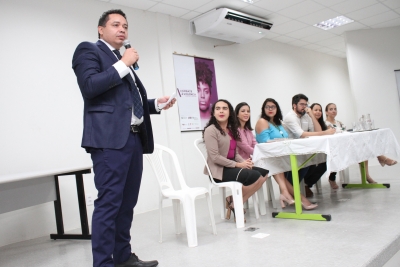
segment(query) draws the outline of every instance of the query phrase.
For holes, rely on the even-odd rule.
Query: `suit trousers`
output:
[[[327,168],[326,162],[324,162],[317,165],[314,165],[310,166],[308,171],[304,178],[305,183],[310,189],[315,183],[319,182],[318,181],[325,172],[326,172]]]
[[[94,210],[92,220],[92,241],[93,267],[111,267],[117,264],[128,260],[131,254],[130,240],[131,240],[130,232],[133,216],[133,210],[137,202],[140,186],[143,168],[143,150],[139,134],[130,132],[128,140],[124,147],[120,149],[90,149],[93,165],[95,185],[98,191],[98,197],[94,203]]]
[[[300,169],[298,172],[299,178],[299,182],[301,182],[303,178],[304,178],[308,171],[309,167],[307,167]],[[284,173],[286,179],[293,185],[292,175],[292,171],[288,171]]]

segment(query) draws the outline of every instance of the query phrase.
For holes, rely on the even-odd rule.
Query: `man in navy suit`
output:
[[[92,241],[93,267],[129,266],[148,267],[158,266],[158,261],[142,261],[131,251],[130,238],[130,230],[133,217],[133,210],[137,202],[143,167],[143,153],[153,153],[154,145],[150,115],[161,113],[158,104],[167,102],[168,96],[155,99],[147,99],[146,91],[140,80],[131,67],[139,58],[137,51],[133,48],[126,49],[122,57],[118,50],[123,46],[123,42],[128,36],[128,25],[125,14],[120,10],[109,10],[100,17],[98,28],[99,41],[95,43],[84,42],[78,45],[74,54],[72,62],[74,71],[84,100],[84,125],[82,145],[91,155],[95,175],[94,179],[98,194],[92,219]],[[174,99],[163,109],[167,109],[175,103]]]

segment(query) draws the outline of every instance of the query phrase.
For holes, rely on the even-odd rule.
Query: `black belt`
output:
[[[139,133],[140,132],[140,128],[139,125],[131,125],[130,129],[131,127],[131,132],[135,133]]]

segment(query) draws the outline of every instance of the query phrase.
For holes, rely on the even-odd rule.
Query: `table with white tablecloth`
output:
[[[311,137],[298,139],[284,140],[276,142],[257,144],[254,149],[253,158],[255,166],[268,169],[270,175],[281,173],[287,171],[292,171],[295,196],[296,213],[275,213],[275,217],[318,220],[330,220],[330,215],[310,214],[302,214],[298,175],[298,169],[311,165],[326,162],[327,166],[326,176],[331,172],[337,172],[342,170],[353,164],[361,163],[361,184],[344,184],[344,188],[388,188],[389,184],[367,184],[364,161],[382,155],[400,160],[400,147],[393,133],[390,129],[386,128],[369,131],[337,133],[333,135]]]

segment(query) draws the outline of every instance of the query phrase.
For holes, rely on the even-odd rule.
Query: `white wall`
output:
[[[235,105],[244,100],[252,106],[252,123],[256,122],[263,99],[273,96],[280,104],[285,115],[291,108],[291,96],[301,92],[309,96],[311,102],[318,102],[324,106],[329,102],[340,103],[340,113],[346,115],[345,123],[349,124],[356,116],[350,89],[346,60],[264,39],[250,44],[213,47],[227,42],[196,36],[188,34],[188,22],[180,19],[91,0],[22,0],[6,1],[2,0],[0,12],[0,25],[3,38],[0,47],[2,83],[0,91],[0,118],[2,125],[0,144],[1,162],[0,175],[68,166],[79,166],[91,163],[89,155],[80,148],[83,103],[71,66],[72,53],[80,41],[97,41],[97,21],[103,11],[113,8],[122,8],[128,16],[130,40],[140,54],[138,75],[146,86],[149,96],[158,96],[171,93],[175,87],[172,56],[173,51],[215,59],[218,93],[220,97],[228,99]],[[189,186],[207,185],[206,177],[201,174],[202,166],[193,146],[193,140],[202,136],[200,132],[180,133],[177,108],[175,108],[152,118],[156,142],[172,147],[179,155]],[[52,202],[34,207],[0,215],[0,246],[15,242],[49,234],[55,230]],[[61,184],[65,229],[70,230],[80,227],[75,188],[73,177],[62,177]],[[139,202],[135,212],[140,213],[157,208],[158,194],[153,175],[146,162]],[[85,175],[86,192],[95,195],[92,175]],[[89,206],[89,217],[93,206]]]
[[[380,29],[352,31],[346,33],[347,55],[351,85],[351,89],[354,96],[357,115],[359,117],[363,114],[370,113],[375,122],[375,126],[381,128],[390,127],[393,131],[399,141],[400,139],[400,112],[399,97],[396,85],[395,70],[400,69],[400,27],[393,27]]]

